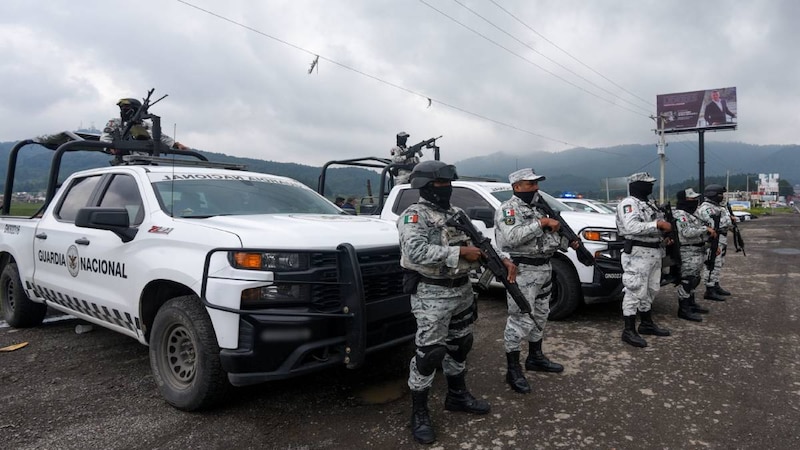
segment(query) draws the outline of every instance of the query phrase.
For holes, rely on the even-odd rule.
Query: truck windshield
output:
[[[561,212],[568,211],[573,211],[573,209],[566,205],[562,203],[558,200],[545,192],[541,190],[537,191],[540,193],[547,203],[553,210]],[[506,190],[492,191],[491,193],[494,197],[503,202],[511,198],[513,194],[513,190],[511,189]]]
[[[291,214],[342,214],[341,210],[324,198],[304,186],[278,179],[261,178],[254,180],[246,180],[242,179],[230,180],[211,179],[169,180],[154,182],[153,186],[163,211],[173,217],[206,217],[222,215]]]

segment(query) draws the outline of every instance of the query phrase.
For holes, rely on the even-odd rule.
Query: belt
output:
[[[704,247],[705,245],[705,243],[701,242],[702,243],[690,244],[685,244],[685,246],[698,247]]]
[[[512,261],[517,265],[523,264],[528,265],[538,266],[547,264],[550,262],[550,258],[545,257],[539,258],[535,258],[519,256],[512,256]]]
[[[728,232],[729,231],[722,231],[721,230],[720,235],[725,236],[727,236]]]
[[[632,244],[634,246],[646,247],[651,248],[660,248],[662,243],[658,242],[651,242],[641,241],[630,239],[628,239]]]
[[[453,279],[440,279],[430,278],[422,276],[420,280],[423,283],[435,285],[452,288],[461,286],[469,282],[469,276],[464,276],[459,278]]]

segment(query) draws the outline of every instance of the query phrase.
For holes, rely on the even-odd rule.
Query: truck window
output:
[[[99,175],[74,179],[70,185],[55,213],[56,218],[62,221],[73,222],[79,209],[88,206],[91,195],[101,178]]]
[[[143,203],[135,180],[131,175],[117,174],[112,179],[103,195],[99,206],[104,207],[112,207],[125,208],[128,212],[131,225],[140,225],[144,217]]]
[[[481,207],[487,208],[494,210],[491,204],[485,200],[482,196],[473,190],[467,188],[454,186],[450,204],[466,210],[470,208]],[[403,189],[399,194],[393,208],[395,214],[400,215],[409,206],[419,200],[419,189]]]

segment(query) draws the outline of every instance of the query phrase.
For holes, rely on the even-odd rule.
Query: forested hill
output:
[[[638,171],[649,171],[658,178],[659,164],[655,145],[624,145],[608,148],[577,148],[556,153],[536,152],[521,155],[499,152],[459,161],[449,157],[447,149],[442,148],[442,160],[456,165],[460,175],[488,177],[505,181],[508,174],[518,168],[531,167],[548,178],[541,187],[554,194],[566,191],[581,193],[593,197],[604,198],[603,187],[605,178],[622,177]],[[732,177],[738,174],[779,173],[781,178],[792,184],[800,182],[800,145],[755,145],[739,143],[706,142],[706,178],[724,177],[728,171]],[[316,190],[321,167],[229,156],[224,154],[201,151],[209,160],[231,162],[246,165],[249,170],[294,178]],[[364,196],[367,192],[367,179],[371,183],[373,194],[378,195],[379,173],[368,169],[336,167],[329,169],[326,179],[326,196]],[[43,191],[46,186],[52,152],[41,148],[28,148],[20,154],[13,191]],[[696,146],[687,142],[674,142],[667,147],[666,184],[670,185],[698,178],[698,152]],[[76,152],[64,155],[62,176],[86,168],[106,166],[111,158],[107,155]],[[0,160],[7,161],[13,142],[0,143]],[[0,184],[5,184],[6,162],[0,165]]]

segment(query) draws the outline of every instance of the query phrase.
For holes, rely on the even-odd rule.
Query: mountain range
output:
[[[630,144],[604,148],[575,148],[556,153],[532,152],[520,155],[499,151],[483,156],[460,160],[443,147],[441,160],[456,165],[460,176],[482,177],[505,181],[509,173],[519,168],[530,167],[547,178],[540,186],[555,196],[565,192],[582,193],[586,197],[605,198],[607,181],[612,199],[624,194],[624,177],[634,172],[647,171],[659,178],[659,159],[655,145]],[[719,182],[729,175],[744,187],[744,180],[747,175],[752,187],[757,173],[779,173],[781,179],[793,184],[800,182],[800,145],[758,145],[730,142],[705,142],[705,167],[706,183]],[[666,147],[665,180],[667,193],[688,186],[697,187],[698,169],[698,147],[681,140]],[[374,195],[378,194],[380,174],[374,170],[357,167],[332,166],[326,173],[326,196],[360,197],[366,195],[368,179]],[[312,188],[317,188],[321,167],[245,158],[198,150],[212,161],[221,161],[246,165],[249,170],[285,176],[296,179]],[[20,152],[13,191],[44,191],[48,177],[51,151],[39,147]],[[75,152],[64,156],[62,168],[62,179],[74,171],[108,165],[110,157],[102,153]],[[0,147],[0,160],[6,161],[14,142],[1,142]],[[0,185],[5,185],[6,165],[0,166]],[[363,155],[385,158],[389,155]]]

